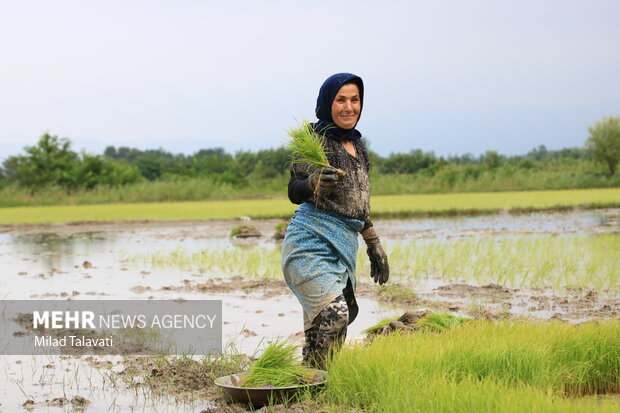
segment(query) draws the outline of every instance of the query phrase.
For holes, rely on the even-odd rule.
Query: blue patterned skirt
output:
[[[364,221],[348,218],[336,213],[319,209],[308,203],[304,203],[295,211],[295,215],[288,227],[282,246],[282,269],[286,283],[296,296],[302,306],[304,314],[304,330],[311,328],[314,317],[347,288],[348,292],[347,302],[356,306],[354,299],[356,258],[358,247],[358,235],[364,225]]]

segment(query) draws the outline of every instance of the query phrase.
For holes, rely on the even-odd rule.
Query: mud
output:
[[[22,405],[23,408],[30,411],[36,409],[43,407],[58,407],[71,406],[74,411],[83,411],[87,408],[90,403],[89,400],[81,396],[75,396],[69,400],[65,397],[56,397],[51,400],[47,400],[43,402],[36,403],[34,400],[30,399],[26,400]]]
[[[118,374],[129,388],[139,388],[145,385],[156,395],[171,395],[175,401],[185,402],[197,399],[208,399],[220,404],[226,404],[222,395],[213,383],[215,379],[222,376],[238,372],[241,364],[246,363],[250,360],[239,355],[239,360],[210,359],[196,360],[188,357],[184,358],[169,359],[161,357],[137,357],[127,358],[123,360],[124,369]]]
[[[182,285],[177,286],[173,285],[165,286],[159,289],[153,289],[149,286],[137,285],[130,290],[138,294],[142,294],[147,292],[160,291],[183,293],[208,293],[206,294],[221,293],[242,292],[246,294],[255,294],[260,293],[258,297],[266,299],[279,295],[287,294],[288,288],[283,280],[264,279],[252,280],[246,280],[240,276],[234,276],[230,279],[216,278],[201,282],[184,279]]]
[[[0,234],[4,233],[16,235],[37,236],[40,240],[58,238],[81,237],[88,233],[92,237],[98,237],[105,233],[121,231],[126,232],[141,232],[147,230],[153,230],[157,232],[159,237],[165,239],[182,239],[190,237],[199,239],[228,238],[234,228],[251,222],[251,226],[257,231],[266,236],[272,235],[276,232],[275,227],[285,220],[279,219],[245,220],[211,220],[207,221],[199,220],[157,221],[144,220],[124,221],[85,221],[65,223],[17,224],[12,225],[0,224]]]
[[[362,281],[358,283],[356,296],[360,298],[376,301],[395,309],[404,309],[423,308],[479,318],[498,319],[527,316],[546,319],[558,318],[574,322],[605,319],[620,319],[620,297],[605,291],[598,292],[588,289],[567,289],[564,293],[555,292],[551,289],[513,289],[494,284],[480,286],[458,283],[441,285],[431,290],[422,288],[418,285],[398,282],[380,287],[370,281]],[[214,279],[203,282],[184,280],[181,285],[171,285],[156,289],[140,285],[131,289],[137,293],[153,293],[169,291],[180,293],[225,293],[242,292],[263,299],[267,299],[279,296],[293,296],[283,281],[270,279],[246,280],[242,277],[236,276],[229,280]]]
[[[376,220],[376,225],[380,236],[392,239],[424,238],[446,236],[450,237],[476,235],[517,235],[585,232],[594,233],[620,232],[620,207],[594,210],[573,210],[569,213],[543,212],[517,216],[509,214],[487,215],[472,217]],[[136,221],[85,221],[66,223],[0,225],[0,234],[8,234],[22,236],[35,236],[41,241],[60,238],[88,236],[92,238],[102,237],[105,233],[122,232],[139,233],[145,231],[154,233],[158,238],[181,240],[186,238],[203,239],[228,238],[232,230],[239,225],[251,224],[265,238],[269,238],[277,233],[276,227],[288,220],[276,219],[262,219],[252,220],[211,220],[207,221],[195,220],[163,221],[140,220]]]

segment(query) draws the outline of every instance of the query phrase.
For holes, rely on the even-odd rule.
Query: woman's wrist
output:
[[[377,235],[373,226],[370,226],[361,232],[362,237],[367,245],[369,246],[373,245],[378,244],[380,243],[380,239]]]

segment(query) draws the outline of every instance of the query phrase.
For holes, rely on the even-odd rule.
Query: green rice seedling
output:
[[[276,341],[267,347],[259,358],[250,368],[249,372],[242,380],[242,387],[286,387],[309,383],[314,379],[314,373],[302,365],[296,354],[298,347],[285,341]]]
[[[421,326],[430,331],[443,332],[452,328],[460,325],[468,321],[469,319],[452,315],[448,313],[430,313],[419,320],[418,323]]]
[[[563,323],[503,322],[495,324],[484,321],[473,320],[439,334],[419,333],[378,336],[370,343],[344,348],[336,354],[329,366],[330,375],[325,395],[328,402],[340,406],[340,411],[356,409],[371,412],[403,411],[462,412],[483,411],[506,412],[617,412],[617,401],[605,399],[605,395],[615,395],[620,388],[620,322],[614,321],[573,325]],[[604,395],[595,399],[582,396]]]
[[[120,261],[135,267],[142,267],[147,266],[157,268],[177,268],[185,270],[198,270],[204,273],[225,276],[239,275],[249,278],[263,277],[268,278],[276,278],[281,277],[281,248],[278,246],[274,248],[267,247],[241,248],[233,247],[213,248],[197,252],[188,252],[182,248],[171,251],[154,251],[146,253],[120,253]]]
[[[292,150],[291,159],[291,164],[305,164],[315,168],[331,168],[323,146],[323,139],[314,129],[308,121],[304,120],[297,128],[292,128],[287,132],[291,139],[288,143],[288,147]]]
[[[480,285],[494,283],[516,288],[549,287],[559,291],[569,287],[583,287],[607,290],[612,293],[620,290],[620,253],[620,234],[613,233],[604,235],[526,236],[503,238],[472,238],[444,241],[440,240],[427,242],[411,241],[385,244],[392,269],[391,277],[393,281],[408,280],[432,277],[461,282],[474,282]],[[174,267],[224,276],[238,274],[248,278],[257,276],[273,278],[281,276],[281,246],[259,246],[251,248],[240,248],[227,246],[196,252],[189,252],[183,249],[168,251],[152,251],[145,253],[122,253],[119,258],[122,262],[139,267]],[[388,284],[378,289],[380,296],[397,300],[415,300],[414,292]],[[364,249],[360,248],[358,252],[358,274],[367,274],[370,270],[369,262]],[[366,277],[359,277],[363,283]]]
[[[333,168],[329,163],[323,144],[323,139],[314,129],[309,122],[304,120],[297,128],[291,128],[288,132],[291,139],[288,143],[288,146],[291,150],[291,164],[303,164],[311,168],[321,169],[326,168]],[[345,176],[345,171],[335,168],[340,177]],[[316,193],[319,183],[317,180],[317,187],[314,192]]]
[[[414,302],[419,300],[419,297],[410,289],[402,285],[398,284],[386,284],[379,287],[378,291],[379,295],[387,299],[394,301],[405,301]]]
[[[474,282],[479,285],[490,283],[519,288],[543,288],[550,287],[557,291],[569,287],[584,287],[615,292],[619,290],[620,264],[620,234],[611,233],[598,235],[565,235],[561,236],[545,235],[506,237],[471,238],[450,240],[414,241],[387,243],[386,248],[393,271],[391,276],[394,280],[428,278],[441,278],[446,280],[462,282]],[[360,249],[358,253],[358,272],[362,274],[370,271],[369,262],[364,250]]]
[[[447,313],[430,313],[417,321],[417,325],[422,327],[426,331],[442,332],[450,329],[456,326],[460,325],[469,320],[470,319],[455,316]],[[401,321],[401,317],[397,317],[393,318],[386,318],[374,325],[364,330],[363,333],[370,334],[375,333],[383,327],[388,325],[394,321]]]
[[[376,332],[383,327],[389,325],[391,322],[396,321],[400,318],[399,317],[395,317],[393,318],[386,318],[380,321],[376,324],[362,331],[362,333],[368,334],[372,334]]]
[[[289,224],[287,221],[281,221],[283,222],[279,222],[274,228],[275,231],[278,232],[286,230]]]
[[[241,233],[243,226],[237,226],[232,229],[229,235],[231,237],[233,237]]]

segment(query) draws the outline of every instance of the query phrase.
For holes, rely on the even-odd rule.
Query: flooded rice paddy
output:
[[[278,269],[279,243],[273,236],[279,220],[249,221],[88,223],[36,225],[0,226],[0,296],[4,299],[57,299],[68,300],[91,299],[217,299],[223,302],[224,344],[231,343],[242,353],[253,354],[260,345],[279,337],[290,337],[301,344],[303,340],[301,308],[281,279]],[[617,268],[607,269],[605,288],[565,285],[561,289],[536,286],[514,287],[515,282],[505,283],[477,282],[475,277],[452,277],[430,272],[409,277],[405,264],[397,261],[393,265],[392,288],[380,288],[371,283],[365,267],[358,273],[360,314],[349,330],[349,340],[363,339],[362,331],[382,319],[400,314],[405,310],[427,308],[471,317],[506,318],[516,317],[559,318],[575,323],[598,318],[620,318]],[[22,356],[0,356],[0,412],[12,412],[24,408],[42,412],[86,411],[91,412],[198,412],[215,406],[213,401],[201,399],[179,405],[173,397],[155,397],[146,390],[115,385],[113,372],[124,368],[120,357]],[[539,237],[579,239],[620,233],[620,209],[581,212],[399,220],[376,220],[375,226],[388,251],[395,251],[403,245],[423,246],[430,243],[448,243],[460,240],[527,240]],[[238,240],[230,237],[231,230],[240,224],[253,226],[262,236]],[[612,265],[620,252],[610,249]],[[89,404],[81,405],[79,396],[87,399]]]

